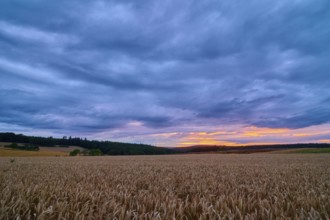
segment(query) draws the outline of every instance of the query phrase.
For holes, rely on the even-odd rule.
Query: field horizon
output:
[[[299,143],[295,144],[251,145],[234,146],[218,145],[198,145],[183,147],[178,147],[168,148],[142,144],[90,140],[77,137],[61,138],[29,136],[7,132],[5,133],[0,133],[0,156],[15,156],[15,152],[24,157],[24,152],[20,151],[17,151],[19,146],[23,147],[31,145],[40,149],[40,152],[36,151],[32,152],[26,152],[27,156],[31,155],[40,156],[46,155],[53,156],[66,156],[72,151],[77,150],[81,152],[93,150],[99,150],[100,154],[109,155],[151,155],[174,154],[205,153],[234,153],[243,154],[266,152],[285,151],[289,150],[299,152],[298,150],[315,149],[320,149],[319,153],[327,153],[330,148],[330,144],[326,143]],[[10,144],[14,143],[17,145],[14,150],[10,150]]]

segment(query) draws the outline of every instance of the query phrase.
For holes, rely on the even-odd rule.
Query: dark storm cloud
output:
[[[117,1],[82,1],[71,0],[51,2],[43,1],[4,0],[0,2],[0,87],[1,101],[0,122],[22,126],[27,128],[71,131],[79,133],[119,129],[136,122],[153,129],[182,125],[219,124],[224,126],[233,123],[279,128],[300,128],[328,123],[330,119],[329,112],[330,102],[325,100],[329,96],[330,22],[330,4],[328,0],[307,1],[194,1]]]
[[[217,103],[213,106],[203,106],[203,107],[200,111],[200,116],[205,117],[227,117],[232,115],[235,118],[242,118],[247,117],[247,118],[251,117],[251,114],[257,110],[257,108],[261,107],[262,105],[266,105],[273,102],[277,99],[279,99],[284,98],[280,95],[276,96],[274,96],[258,98],[250,101],[240,100],[236,99],[234,100],[230,100],[225,102],[221,102]]]
[[[328,122],[330,122],[330,108],[316,108],[307,111],[300,114],[297,114],[290,117],[282,118],[267,119],[263,121],[258,121],[254,124],[256,125],[266,127],[274,127],[283,128],[283,127],[296,129],[297,128],[301,128],[322,124]]]

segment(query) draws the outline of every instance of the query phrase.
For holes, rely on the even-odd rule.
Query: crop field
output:
[[[0,157],[45,157],[64,156],[69,156],[69,152],[75,149],[83,150],[84,149],[76,146],[64,147],[49,147],[39,146],[40,150],[38,151],[31,151],[6,148],[5,145],[11,144],[9,143],[0,142]]]
[[[147,156],[61,157],[28,157],[12,158],[4,157],[0,158],[0,219],[330,219],[330,154],[254,154],[244,155],[232,154],[228,155],[220,154],[201,154],[196,155]]]
[[[66,152],[54,151],[45,150],[41,149],[40,151],[32,151],[20,150],[5,148],[0,147],[0,157],[47,157],[52,156],[50,157],[61,156],[68,156],[68,153]]]

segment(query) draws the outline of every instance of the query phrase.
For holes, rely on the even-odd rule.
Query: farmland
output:
[[[68,153],[60,151],[51,151],[42,149],[39,151],[29,151],[12,149],[4,148],[0,147],[0,156],[3,157],[46,157],[50,156],[54,157],[57,156],[68,156]]]
[[[329,219],[330,213],[330,154],[250,154],[246,155],[232,154],[228,155],[220,154],[201,154],[199,155],[141,156],[67,157],[40,157],[0,158],[0,219],[183,219],[267,219],[284,218],[301,219],[307,218],[314,219]]]
[[[50,157],[65,156],[69,156],[69,152],[75,149],[83,150],[83,148],[75,146],[61,147],[57,146],[51,147],[40,146],[38,151],[31,151],[25,150],[13,149],[5,147],[6,145],[10,145],[12,143],[0,142],[0,157]],[[23,145],[25,144],[19,143],[17,144],[19,145]]]

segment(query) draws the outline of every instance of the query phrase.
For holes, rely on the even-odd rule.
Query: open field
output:
[[[0,157],[45,157],[54,156],[52,157],[59,156],[68,156],[68,153],[66,152],[57,151],[43,150],[42,148],[38,151],[33,151],[21,150],[5,148],[0,147]]]
[[[6,148],[3,146],[8,145],[11,143],[4,142],[0,142],[0,157],[39,157],[58,156],[68,156],[70,151],[74,150],[75,149],[83,150],[83,148],[75,146],[65,147],[45,147],[41,146],[39,151],[31,151],[14,149]]]
[[[14,161],[9,158],[0,158],[0,219],[221,219],[288,219],[329,219],[330,213],[330,154],[255,154],[241,155],[205,154],[203,155],[183,155],[161,156],[76,157],[30,158],[26,157],[18,158]]]

